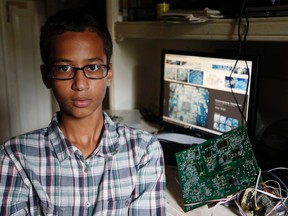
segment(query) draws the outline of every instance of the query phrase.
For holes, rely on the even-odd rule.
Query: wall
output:
[[[121,42],[117,42],[118,49],[126,55],[126,61],[120,68],[114,68],[114,73],[117,77],[117,70],[123,69],[132,67],[133,92],[136,103],[131,105],[137,108],[146,107],[159,107],[160,93],[160,73],[161,67],[160,63],[161,55],[161,49],[178,49],[198,51],[205,51],[210,52],[217,51],[230,52],[238,49],[238,42],[234,41],[224,42],[226,41],[210,41],[188,40],[180,40],[134,39],[128,39]],[[270,124],[284,118],[288,118],[288,88],[286,87],[288,79],[288,75],[286,67],[286,59],[288,52],[288,43],[282,42],[247,42],[247,52],[251,55],[259,55],[261,59],[260,78],[259,101],[258,106],[259,116],[258,131],[260,131]],[[125,80],[122,80],[122,85],[125,85]],[[133,65],[127,65],[128,62]],[[126,93],[130,95],[131,91]]]
[[[0,143],[12,136],[42,127],[47,126],[51,118],[51,108],[50,93],[42,83],[40,68],[41,61],[39,47],[39,34],[40,26],[43,20],[44,10],[42,2],[34,0],[26,1],[22,0],[14,1],[0,1],[0,6],[1,16],[0,20],[1,30],[0,41],[1,45],[0,56],[1,69],[0,73],[1,81],[1,105],[0,114],[1,118],[0,127]]]

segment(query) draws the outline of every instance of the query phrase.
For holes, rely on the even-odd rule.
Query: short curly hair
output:
[[[67,31],[82,32],[88,29],[91,31],[96,32],[103,41],[104,51],[106,55],[107,59],[107,63],[110,63],[111,57],[112,57],[113,47],[111,36],[106,26],[102,23],[97,21],[91,12],[89,12],[83,8],[73,8],[71,9],[66,9],[56,12],[55,14],[48,18],[44,25],[41,27],[40,42],[40,48],[41,56],[42,60],[45,65],[49,65],[49,57],[51,50],[51,38],[55,35],[61,34]]]

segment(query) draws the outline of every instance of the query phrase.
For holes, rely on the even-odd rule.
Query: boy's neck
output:
[[[95,150],[99,143],[101,138],[104,122],[104,118],[101,111],[101,114],[99,115],[90,116],[89,118],[77,119],[79,118],[72,118],[68,116],[61,116],[61,120],[59,124],[59,126],[62,132],[67,139],[82,152],[82,153],[85,159],[86,158]]]

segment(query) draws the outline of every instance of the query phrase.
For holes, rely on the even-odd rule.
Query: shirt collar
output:
[[[93,154],[94,155],[98,155],[101,157],[108,157],[112,156],[117,153],[119,145],[118,139],[119,135],[117,130],[118,126],[117,123],[113,122],[107,114],[103,111],[104,120],[104,124],[102,136],[98,146]],[[67,140],[62,132],[59,127],[59,112],[55,112],[53,116],[50,124],[48,127],[48,131],[51,143],[53,147],[59,161],[61,162],[68,158],[74,151],[72,144]]]

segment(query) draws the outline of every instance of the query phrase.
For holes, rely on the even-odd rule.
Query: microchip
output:
[[[233,185],[238,185],[239,183],[237,179],[236,178],[232,178],[231,180],[230,178],[230,183]]]
[[[217,145],[218,149],[223,148],[227,146],[228,146],[227,140],[224,140],[220,141]]]
[[[211,151],[206,151],[205,154],[206,159],[207,158],[211,157]]]
[[[233,161],[234,161],[242,159],[242,156],[240,155],[236,155],[233,157]]]

